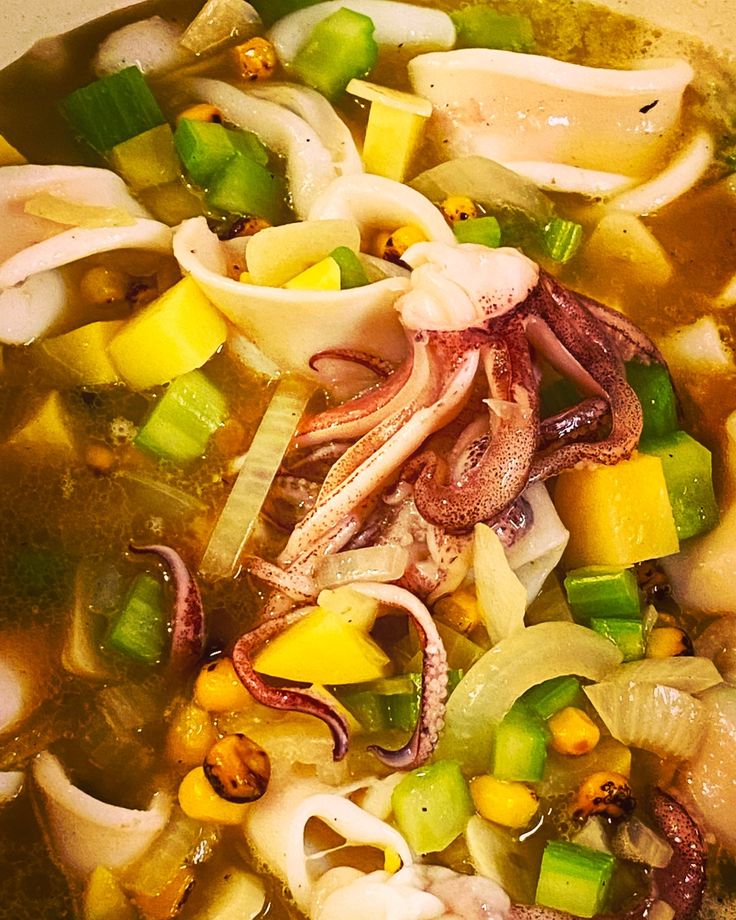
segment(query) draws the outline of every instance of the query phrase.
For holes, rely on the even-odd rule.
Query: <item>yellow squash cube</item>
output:
[[[594,564],[616,566],[628,566],[644,560],[666,556],[678,552],[679,543],[661,463],[658,457],[636,454],[632,458],[614,465],[570,470],[560,475],[555,488],[554,501],[559,515],[571,536],[563,559],[568,568],[575,568]]]
[[[6,444],[16,451],[27,452],[30,459],[35,463],[41,459],[60,460],[72,459],[76,452],[76,445],[71,432],[71,423],[59,392],[54,390],[47,394],[40,405],[24,423],[12,433]]]
[[[333,257],[327,257],[306,269],[283,285],[285,289],[324,291],[338,291],[341,287],[341,275],[339,265]]]
[[[71,384],[83,386],[95,386],[118,383],[120,378],[107,352],[108,346],[113,337],[120,331],[124,324],[123,320],[110,320],[90,323],[64,334],[46,339],[38,346],[42,353],[51,363]]]

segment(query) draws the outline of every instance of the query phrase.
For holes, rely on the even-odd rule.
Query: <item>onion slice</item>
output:
[[[528,627],[505,638],[484,655],[467,673],[449,699],[446,716],[446,727],[438,748],[438,756],[457,759],[468,772],[484,772],[490,762],[493,727],[501,721],[513,704],[526,690],[550,678],[568,675],[577,675],[593,680],[604,680],[621,662],[621,653],[613,643],[585,627],[567,622],[547,622]]]
[[[392,582],[402,577],[409,560],[409,553],[405,547],[394,544],[384,544],[349,550],[321,557],[315,565],[315,576],[318,589],[335,587],[358,581]]]
[[[473,560],[479,609],[490,639],[493,644],[519,630],[523,630],[527,596],[526,589],[512,570],[506,557],[502,543],[496,533],[485,524],[479,523],[474,527]]]
[[[240,556],[252,531],[271,485],[313,390],[305,381],[293,378],[284,378],[280,382],[257,430],[237,478],[208,542],[199,569],[201,576],[210,579],[228,578],[236,571]]]
[[[635,682],[640,681],[659,684],[692,694],[702,692],[722,683],[722,677],[714,663],[709,658],[696,656],[697,657],[672,657],[661,659],[644,659],[623,664],[606,679],[610,681]]]

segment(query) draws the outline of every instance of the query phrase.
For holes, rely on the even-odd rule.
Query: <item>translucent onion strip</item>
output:
[[[321,557],[314,568],[318,589],[335,587],[357,581],[392,582],[402,577],[409,560],[408,550],[402,546],[388,544],[360,548]]]
[[[693,657],[673,657],[661,659],[644,659],[624,664],[615,672],[607,680],[640,681],[660,684],[688,693],[700,693],[721,683],[722,677],[714,663],[709,658],[697,656]]]
[[[479,773],[487,770],[491,755],[493,726],[501,721],[516,700],[528,689],[550,678],[566,675],[578,675],[593,680],[602,680],[621,663],[621,653],[613,643],[585,627],[567,622],[547,622],[528,627],[503,639],[489,651],[471,668],[450,697],[447,708],[445,730],[438,749],[438,756],[457,759],[469,773]]]
[[[705,726],[703,704],[689,694],[667,686],[642,681],[632,682],[606,681],[583,689],[613,737],[627,745],[642,748],[662,757],[689,758],[697,751]]]
[[[286,378],[280,382],[256,433],[239,474],[212,533],[198,570],[203,577],[213,579],[229,577],[235,573],[239,558],[254,527],[266,496],[313,390],[307,382],[292,378]]]

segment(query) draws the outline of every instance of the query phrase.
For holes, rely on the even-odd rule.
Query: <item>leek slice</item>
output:
[[[230,577],[236,570],[240,555],[253,529],[266,496],[312,392],[312,387],[303,380],[285,378],[279,384],[251,444],[235,483],[211,535],[200,565],[200,573],[204,578],[215,579]]]
[[[445,730],[438,749],[438,757],[457,759],[468,773],[486,772],[490,763],[493,729],[502,720],[513,704],[525,691],[550,678],[573,674],[593,680],[603,680],[621,661],[621,653],[612,643],[587,628],[567,622],[548,622],[529,627],[502,640],[482,657],[461,681],[448,703]]]
[[[584,688],[586,694],[613,737],[628,745],[650,751],[661,757],[686,759],[694,755],[698,748],[705,728],[704,705],[689,694],[668,686],[642,681],[623,682],[612,680]]]

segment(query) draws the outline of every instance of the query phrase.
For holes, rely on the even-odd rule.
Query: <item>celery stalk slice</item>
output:
[[[266,496],[313,390],[310,384],[298,379],[288,378],[280,382],[255,435],[242,467],[208,542],[199,569],[201,576],[212,580],[229,577],[235,573],[239,558],[256,522]]]

